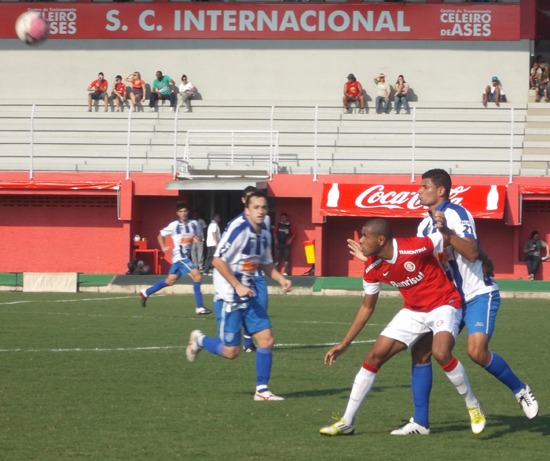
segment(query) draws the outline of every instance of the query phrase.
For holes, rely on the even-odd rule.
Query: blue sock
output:
[[[252,345],[253,343],[252,337],[248,336],[245,332],[244,339],[244,347],[246,348]]]
[[[414,419],[415,422],[425,427],[429,427],[429,401],[432,385],[432,364],[430,363],[423,365],[412,365],[412,374],[411,381],[414,404],[415,408]]]
[[[202,347],[209,352],[216,355],[223,357],[223,345],[220,339],[218,338],[205,337],[202,339],[202,343],[201,347]]]
[[[196,307],[203,307],[203,300],[201,290],[201,282],[193,282],[194,293],[196,301]]]
[[[484,369],[490,373],[512,390],[515,395],[518,392],[527,386],[524,383],[518,379],[504,359],[495,353],[491,352],[492,357],[490,362]]]
[[[272,348],[267,348],[257,347],[256,354],[257,386],[263,386],[267,387],[270,376],[272,364]]]
[[[162,289],[168,286],[165,280],[162,280],[158,282],[151,287],[146,290],[147,297]]]

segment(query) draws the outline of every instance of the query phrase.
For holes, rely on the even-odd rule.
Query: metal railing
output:
[[[465,108],[468,112],[461,112],[459,108],[413,107],[410,116],[404,117],[377,116],[366,119],[360,115],[344,116],[333,107],[308,106],[294,107],[263,106],[253,108],[256,112],[243,118],[266,125],[267,130],[182,130],[177,126],[187,119],[179,119],[179,107],[175,110],[173,122],[173,157],[161,157],[174,177],[191,178],[200,170],[203,176],[208,169],[226,169],[229,176],[240,167],[252,173],[263,171],[270,180],[288,164],[289,149],[302,166],[310,165],[314,181],[318,180],[320,161],[336,163],[346,157],[346,148],[339,144],[346,132],[341,127],[353,125],[357,127],[353,133],[348,133],[348,139],[355,137],[353,148],[366,150],[377,144],[387,152],[400,149],[398,162],[401,168],[410,161],[411,181],[416,176],[417,162],[427,161],[428,157],[422,157],[422,149],[438,147],[428,146],[424,140],[430,135],[443,143],[450,133],[468,139],[473,131],[469,114],[476,121],[475,134],[485,136],[482,142],[489,153],[494,146],[487,145],[490,130],[486,123],[498,123],[499,171],[509,163],[509,179],[511,183],[523,150],[515,136],[524,134],[518,124],[526,121],[522,111],[516,116],[517,109],[503,107],[493,112],[472,111],[472,108]],[[128,109],[126,129],[111,130],[112,150],[120,153],[112,155],[98,143],[97,158],[92,151],[88,157],[77,146],[93,146],[104,137],[104,132],[97,128],[71,129],[69,124],[63,122],[82,117],[78,115],[69,116],[56,107],[57,112],[44,115],[43,110],[51,111],[54,106],[13,106],[16,116],[5,115],[4,120],[20,119],[23,125],[30,119],[28,170],[30,180],[43,164],[55,158],[62,167],[63,155],[55,154],[55,145],[65,148],[65,136],[81,137],[71,145],[76,155],[65,155],[73,162],[93,163],[102,153],[114,166],[110,171],[126,171],[126,180],[130,178],[132,162],[143,161],[139,149],[154,149],[159,143],[171,145],[160,138],[158,113],[154,118],[139,118]],[[18,123],[11,134],[7,128],[0,132],[15,141],[5,141],[6,145],[18,144],[18,150],[11,154],[8,148],[3,149],[3,157],[17,160],[19,165],[15,171],[25,171],[25,131]],[[293,130],[294,121],[300,121],[299,133],[301,145],[295,145],[287,139],[296,135]],[[365,163],[369,165],[388,161],[382,157],[369,160],[365,153]],[[440,128],[439,122],[452,122],[453,129]],[[115,121],[124,123],[122,118],[110,118],[105,121],[105,127]],[[335,149],[329,160],[326,147],[331,142]],[[151,122],[150,132],[143,133],[143,122]],[[381,130],[373,129],[373,121],[385,123]],[[178,143],[179,133],[186,133],[185,145]],[[509,140],[509,159],[501,156]],[[461,131],[461,122],[470,122],[470,128]],[[280,156],[282,138],[286,150],[284,156]],[[45,119],[49,125],[47,130],[39,125]],[[160,129],[161,134],[170,135],[170,129]],[[486,160],[480,156],[477,161],[492,161],[489,155]],[[54,160],[48,172],[57,167]],[[398,137],[399,141],[398,149],[393,142]],[[195,119],[194,126],[200,125],[200,119]],[[224,118],[225,123],[231,125],[231,119]],[[235,120],[243,119],[240,111]],[[90,117],[94,123],[102,119]],[[183,155],[179,157],[177,152],[183,149]],[[50,146],[50,153],[42,146]],[[334,140],[325,141],[334,134]],[[59,133],[58,139],[50,135]],[[61,167],[58,171],[71,171]],[[91,137],[87,144],[85,136]],[[30,118],[26,110],[30,107]],[[48,153],[42,155],[41,148]],[[402,154],[409,149],[410,154]],[[91,169],[87,171],[107,171]]]
[[[236,167],[247,170],[256,170],[261,171],[265,170],[270,179],[278,172],[279,154],[279,132],[271,130],[188,130],[185,145],[184,153],[182,159],[177,159],[177,150],[174,159],[179,165],[177,170],[180,177],[192,179],[193,175],[193,169],[198,169],[197,164],[211,169],[213,165],[218,165],[222,168],[229,167],[226,176],[231,176],[231,170]]]

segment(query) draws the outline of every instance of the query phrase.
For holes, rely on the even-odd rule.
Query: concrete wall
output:
[[[482,91],[495,75],[500,78],[510,101],[517,103],[528,102],[529,40],[507,42],[439,41],[387,41],[217,40],[50,40],[36,47],[28,47],[18,40],[2,39],[0,45],[0,101],[54,101],[85,102],[88,86],[102,70],[111,85],[116,74],[126,75],[137,70],[149,86],[155,78],[155,71],[161,70],[179,83],[184,72],[200,92],[205,104],[228,103],[245,103],[339,105],[346,77],[351,71],[363,85],[370,99],[376,96],[372,77],[380,72],[386,73],[392,85],[401,73],[409,83],[419,104],[448,102],[479,103]]]

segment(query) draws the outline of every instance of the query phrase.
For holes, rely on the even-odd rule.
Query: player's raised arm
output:
[[[344,338],[340,343],[329,350],[325,356],[325,364],[332,365],[339,356],[343,354],[368,321],[374,311],[378,297],[378,293],[373,295],[365,294],[363,301],[355,316],[349,329]]]
[[[445,245],[451,245],[465,258],[471,262],[475,262],[478,258],[479,253],[478,250],[478,245],[476,239],[469,237],[459,237],[456,232],[447,227],[444,211],[437,211],[434,216],[437,222],[438,231],[444,236],[444,241]],[[447,235],[449,238],[447,241]]]

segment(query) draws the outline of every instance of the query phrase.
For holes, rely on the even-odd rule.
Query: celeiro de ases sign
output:
[[[133,38],[150,39],[245,39],[378,40],[501,40],[515,41],[520,39],[520,5],[414,4],[389,5],[385,4],[281,4],[277,5],[220,3],[148,4],[107,4],[12,3],[0,5],[0,38],[16,38],[14,27],[16,18],[24,11],[38,11],[50,22],[51,39],[101,39],[108,38],[129,39]]]

